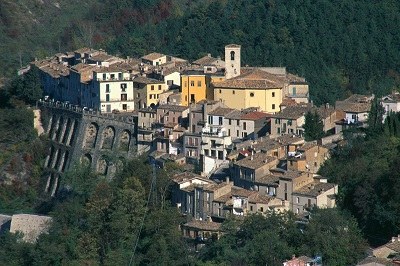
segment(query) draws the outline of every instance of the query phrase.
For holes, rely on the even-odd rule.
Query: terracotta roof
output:
[[[316,197],[321,194],[330,189],[334,188],[336,185],[332,183],[325,183],[313,182],[313,183],[306,185],[298,189],[293,191],[293,195],[299,195],[311,197]]]
[[[311,106],[309,105],[296,105],[292,106],[289,106],[284,109],[278,113],[274,115],[271,116],[275,118],[288,119],[297,119],[305,115],[311,108]]]
[[[336,101],[336,108],[343,111],[353,113],[358,113],[369,112],[371,107],[371,103],[374,97],[374,95],[365,95],[355,94],[342,101]]]
[[[304,143],[301,147],[298,148],[299,151],[306,151],[316,146],[317,146],[319,145],[315,142],[317,141],[311,141],[313,142],[308,142]]]
[[[209,115],[214,116],[224,116],[230,113],[231,112],[235,111],[235,109],[229,108],[228,108],[219,107],[214,110],[210,112],[209,111]]]
[[[253,191],[238,187],[233,186],[231,190],[231,194],[234,196],[244,197],[248,197],[253,194],[258,194],[258,192],[257,191]]]
[[[195,174],[191,172],[185,172],[177,174],[173,176],[172,176],[171,180],[177,183],[181,183],[197,178],[195,179],[200,179],[205,181],[209,181],[212,182],[210,180],[206,179],[199,175]]]
[[[183,225],[184,227],[201,230],[212,231],[220,231],[221,225],[220,223],[205,221],[193,220]]]
[[[215,61],[220,60],[209,55],[207,55],[195,61],[193,61],[193,64],[202,65],[200,66],[208,65],[212,65]]]
[[[101,62],[110,60],[111,59],[115,59],[113,58],[117,59],[114,56],[110,55],[109,55],[106,53],[100,53],[96,55],[90,57],[89,59],[93,61],[101,61]]]
[[[387,103],[396,103],[400,102],[400,93],[392,93],[392,94],[382,97],[382,102]]]
[[[279,180],[279,176],[268,174],[270,175],[266,175],[259,177],[256,176],[255,181],[255,182],[268,185],[278,185],[277,183]]]
[[[188,109],[189,108],[188,106],[184,106],[168,104],[163,104],[165,105],[161,105],[156,109],[163,109],[171,111],[180,112],[182,112]]]
[[[272,200],[275,198],[267,195],[262,195],[258,193],[256,193],[249,196],[249,202],[254,203],[260,203],[267,204]]]
[[[240,48],[241,46],[242,45],[233,44],[229,44],[224,47],[226,48]]]
[[[258,120],[266,118],[271,116],[271,114],[269,114],[262,112],[261,112],[256,111],[252,112],[245,114],[241,116],[241,119],[246,120]]]
[[[214,83],[214,88],[229,88],[250,89],[264,89],[279,88],[283,88],[285,82],[285,78],[280,76],[269,73],[259,69],[255,69],[249,72],[227,80],[220,82]]]
[[[155,53],[151,53],[144,56],[141,58],[143,59],[151,61],[158,59],[161,57],[165,56],[164,54],[153,52]]]
[[[386,244],[384,245],[388,248],[396,252],[400,253],[400,239],[396,239],[396,241],[394,242],[389,242]]]
[[[282,145],[299,144],[300,144],[304,143],[304,139],[301,137],[297,136],[293,134],[286,134],[284,135],[278,136],[275,140]]]
[[[148,84],[164,84],[164,82],[158,80],[145,77],[144,77],[138,76],[140,77],[135,77],[132,81],[137,83]]]
[[[356,113],[362,113],[369,112],[371,108],[371,103],[357,103],[342,101],[337,101],[336,104],[336,108],[345,112]]]
[[[290,98],[283,98],[282,103],[281,102],[280,106],[294,106],[298,104],[294,99]]]
[[[272,156],[269,156],[264,153],[256,153],[253,155],[251,155],[235,162],[234,164],[239,166],[248,168],[253,169],[257,169],[261,167],[267,163],[277,160],[277,158]]]
[[[203,189],[206,191],[215,191],[226,186],[231,186],[231,184],[224,182],[218,184],[216,183],[212,183],[205,186],[204,187]]]

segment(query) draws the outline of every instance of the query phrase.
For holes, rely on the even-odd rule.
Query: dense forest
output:
[[[83,46],[92,46],[96,48],[104,48],[111,53],[128,56],[141,56],[149,52],[157,51],[194,60],[208,52],[215,56],[223,54],[224,45],[230,43],[242,44],[242,63],[257,66],[286,66],[289,71],[305,77],[311,83],[311,96],[316,103],[333,102],[352,93],[374,93],[379,95],[398,88],[400,77],[400,33],[398,29],[400,22],[400,2],[392,0],[377,1],[323,0],[317,2],[306,0],[299,1],[249,0],[228,1],[224,0],[204,1],[149,0],[87,1],[83,4],[78,4],[74,1],[32,1],[20,1],[13,3],[1,0],[0,6],[0,44],[1,57],[0,66],[2,73],[11,74],[19,64],[19,54],[25,64],[34,57],[42,57],[58,51],[67,51]]]

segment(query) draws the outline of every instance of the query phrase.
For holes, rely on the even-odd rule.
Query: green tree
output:
[[[305,116],[305,123],[303,127],[305,132],[304,131],[305,140],[308,141],[316,140],[321,138],[324,136],[323,125],[322,119],[316,111],[309,111]]]

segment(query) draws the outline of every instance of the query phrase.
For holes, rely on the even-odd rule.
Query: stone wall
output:
[[[60,179],[63,173],[76,163],[86,163],[90,164],[91,168],[100,174],[108,177],[112,177],[124,159],[133,157],[137,155],[136,126],[131,116],[115,114],[101,114],[95,111],[87,111],[80,109],[67,107],[54,103],[41,102],[39,105],[46,127],[44,132],[48,135],[49,143],[49,151],[44,164],[45,170],[46,182],[45,191],[49,193],[53,196],[56,192],[58,188]]]

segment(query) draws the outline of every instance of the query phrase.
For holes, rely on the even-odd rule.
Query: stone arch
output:
[[[99,127],[96,123],[92,122],[91,124],[87,126],[85,134],[85,138],[83,147],[86,148],[95,148],[96,143],[98,136]]]
[[[110,149],[110,151],[113,147],[115,138],[115,128],[111,126],[108,126],[103,130],[102,135],[102,144],[101,148],[104,149]]]
[[[102,158],[99,158],[97,162],[97,166],[96,168],[97,172],[101,175],[107,175],[108,169],[108,160],[104,157],[100,157]]]
[[[120,135],[119,140],[119,148],[121,151],[125,151],[128,152],[129,150],[131,139],[131,132],[128,130],[123,130]]]
[[[88,165],[89,167],[92,163],[92,155],[88,153],[87,153],[83,155],[82,156],[80,160],[81,164]]]

